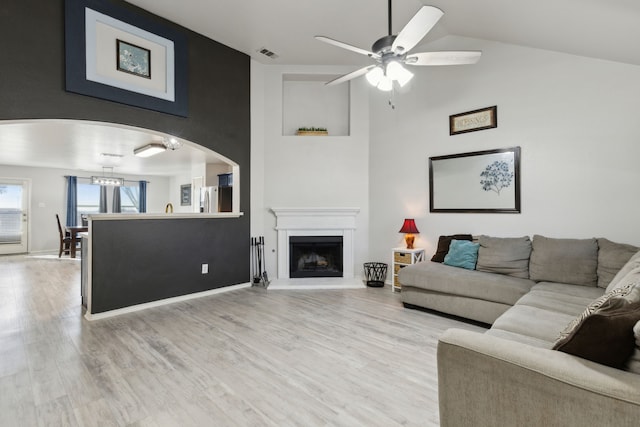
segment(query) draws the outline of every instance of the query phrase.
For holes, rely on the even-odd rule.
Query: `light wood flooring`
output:
[[[22,256],[0,256],[0,426],[358,426],[438,426],[436,358],[436,339],[446,328],[455,327],[477,330],[481,328],[432,314],[402,308],[399,295],[386,288],[336,290],[290,291],[249,288],[92,322],[82,318],[79,291],[80,262],[65,260],[39,259]]]

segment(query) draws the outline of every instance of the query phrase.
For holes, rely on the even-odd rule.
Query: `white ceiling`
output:
[[[133,4],[247,54],[263,64],[332,65],[360,65],[369,63],[368,58],[315,40],[314,35],[324,35],[368,50],[374,41],[387,34],[387,0],[181,0],[128,0]],[[422,5],[432,5],[442,9],[446,14],[414,51],[428,50],[428,43],[447,35],[452,35],[490,40],[633,64],[640,65],[640,0],[547,0],[527,1],[505,0],[395,0],[393,4],[393,32],[397,34]],[[42,166],[84,170],[98,170],[103,166],[115,166],[115,173],[170,175],[189,168],[192,163],[218,161],[214,154],[187,142],[179,151],[169,151],[147,159],[140,159],[132,155],[133,149],[163,135],[130,128],[103,127],[96,124],[53,121],[0,125],[0,151],[3,164]],[[278,59],[270,59],[255,52],[264,46],[279,55]],[[125,155],[116,162],[99,155],[104,152]]]

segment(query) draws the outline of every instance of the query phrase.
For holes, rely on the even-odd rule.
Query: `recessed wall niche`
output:
[[[282,136],[294,136],[299,128],[327,128],[329,136],[350,136],[350,83],[348,82],[333,86],[326,86],[325,83],[337,77],[336,75],[312,74],[283,74],[282,82],[283,94],[283,121]]]

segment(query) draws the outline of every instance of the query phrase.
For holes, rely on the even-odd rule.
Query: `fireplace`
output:
[[[343,277],[343,236],[291,236],[289,239],[289,252],[290,256],[289,263],[289,278],[295,278],[320,277]]]
[[[291,271],[290,264],[292,247],[290,238],[294,238],[294,243],[298,237],[307,237],[320,238],[321,245],[327,243],[331,240],[321,240],[341,238],[341,252],[335,255],[335,265],[339,266],[341,273],[335,276],[353,280],[354,276],[355,220],[360,208],[271,208],[276,217],[277,242],[277,279],[289,279],[295,277],[290,275]],[[315,272],[320,272],[325,261],[321,260],[319,267]],[[328,277],[326,276],[311,275],[311,277]]]

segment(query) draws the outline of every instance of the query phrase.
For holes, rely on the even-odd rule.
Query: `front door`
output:
[[[0,178],[0,254],[9,254],[24,253],[28,252],[28,229],[29,181],[25,180]]]

